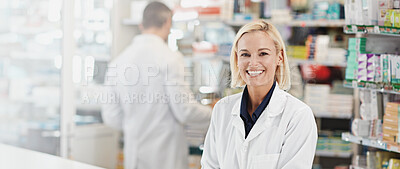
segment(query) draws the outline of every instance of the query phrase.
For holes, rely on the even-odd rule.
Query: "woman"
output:
[[[317,129],[313,114],[310,108],[305,104],[284,91],[290,88],[290,71],[283,41],[277,29],[272,25],[264,21],[256,21],[243,26],[237,34],[233,45],[230,59],[232,75],[231,87],[245,87],[243,93],[241,93],[226,97],[218,102],[214,107],[210,126],[206,137],[203,155],[201,162],[203,169],[276,169],[311,169],[317,141]]]

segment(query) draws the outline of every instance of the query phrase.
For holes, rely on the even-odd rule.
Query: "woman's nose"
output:
[[[250,56],[250,64],[249,62],[250,66],[257,66],[258,62],[258,57],[253,55],[252,56],[251,58]]]

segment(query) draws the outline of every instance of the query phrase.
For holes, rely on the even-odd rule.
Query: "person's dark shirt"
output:
[[[257,120],[261,115],[267,106],[270,101],[271,98],[275,87],[276,86],[275,82],[274,82],[271,88],[261,103],[253,113],[251,117],[247,110],[247,108],[249,101],[250,98],[248,93],[247,86],[245,88],[243,92],[241,103],[240,111],[240,115],[244,123],[245,131],[245,138],[247,138],[247,137],[250,132],[252,128],[255,124]]]

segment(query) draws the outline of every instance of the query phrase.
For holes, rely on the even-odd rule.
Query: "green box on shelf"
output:
[[[400,84],[392,84],[392,89],[393,91],[400,92]]]
[[[389,73],[390,73],[389,62],[389,55],[385,54],[382,54],[381,57],[382,71],[383,83],[388,84],[390,83],[390,79],[391,77]]]
[[[366,53],[366,38],[349,38],[348,45],[348,50],[351,51],[359,51],[361,53]]]
[[[349,51],[348,54],[347,65],[345,75],[345,79],[349,80],[353,80],[357,78],[357,71],[358,67],[357,56],[357,52],[355,51]]]

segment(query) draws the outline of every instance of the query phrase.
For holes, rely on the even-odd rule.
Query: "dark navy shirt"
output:
[[[271,88],[261,103],[253,113],[251,118],[247,110],[247,106],[249,102],[249,96],[247,88],[247,85],[245,88],[243,92],[241,103],[240,111],[240,115],[243,121],[244,121],[245,133],[245,138],[247,138],[247,137],[250,132],[252,128],[255,124],[257,120],[265,109],[270,101],[271,98],[275,87],[275,82],[274,82]]]

